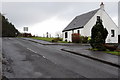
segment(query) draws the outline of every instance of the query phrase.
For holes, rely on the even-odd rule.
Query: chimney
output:
[[[104,4],[105,3],[101,2],[100,7],[100,9],[104,10]]]

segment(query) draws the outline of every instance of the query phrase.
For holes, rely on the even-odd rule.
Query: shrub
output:
[[[83,41],[84,36],[80,36],[80,43],[84,42]]]
[[[97,48],[99,50],[106,50],[105,46],[103,46],[105,43],[105,39],[107,38],[108,32],[106,29],[106,27],[105,29],[102,23],[102,20],[101,19],[97,19],[97,21],[95,25],[93,27],[91,33],[91,38],[90,43],[92,47],[93,48]]]
[[[23,33],[22,36],[25,37],[32,37],[31,33]]]
[[[88,43],[88,37],[86,36],[82,38],[82,43]]]
[[[73,33],[72,36],[72,42],[75,43],[79,43],[80,41],[80,34],[76,33]]]
[[[118,46],[106,44],[104,45],[108,50],[112,51],[116,50]]]
[[[62,38],[55,38],[51,41],[54,42],[62,41]]]
[[[88,43],[89,41],[87,36],[80,36],[80,43]]]

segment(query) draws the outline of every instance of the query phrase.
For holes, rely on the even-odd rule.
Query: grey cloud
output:
[[[58,16],[59,19],[63,19],[71,21],[69,20],[73,19],[76,16],[84,13],[85,12],[91,11],[91,10],[99,8],[100,3],[98,2],[4,2],[2,5],[2,12],[6,14],[6,15],[10,20],[14,24],[18,27],[24,26],[27,25],[27,26],[30,25],[37,24],[35,23],[41,22],[48,19],[49,18],[53,17],[54,16]],[[112,16],[116,15],[116,9],[115,11],[116,3],[104,3],[106,4],[105,6],[107,10],[110,14]]]
[[[62,6],[57,3],[46,3],[38,2],[40,3],[34,2],[36,3],[28,2],[16,2],[18,3],[14,2],[10,2],[8,3],[4,2],[2,6],[3,6],[3,13],[5,13],[8,18],[10,18],[11,21],[17,25],[22,25],[20,26],[24,25],[28,25],[35,24],[35,23],[43,21],[49,18],[61,13],[61,12],[65,10],[66,9],[63,9],[68,7],[65,5]]]

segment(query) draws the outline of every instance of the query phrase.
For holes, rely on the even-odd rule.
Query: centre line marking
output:
[[[35,53],[37,53],[37,52],[29,48],[26,48],[29,50]]]

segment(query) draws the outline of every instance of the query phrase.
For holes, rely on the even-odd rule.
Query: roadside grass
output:
[[[93,51],[98,51],[98,49],[94,48],[95,49],[92,48],[87,49]]]
[[[55,38],[51,38],[41,37],[28,37],[34,39],[47,41],[52,42],[52,40]]]
[[[105,51],[103,52],[115,55],[119,55],[120,57],[120,51]]]
[[[112,51],[106,50],[108,51],[102,51],[102,52],[114,55],[120,56],[120,51]],[[94,51],[98,51],[98,49],[94,49],[90,48],[86,50],[89,50]]]
[[[55,39],[56,38],[52,38],[40,37],[27,37],[30,38],[40,40],[51,42],[53,42],[51,41]],[[58,41],[58,43],[67,43],[69,42],[63,41]]]

